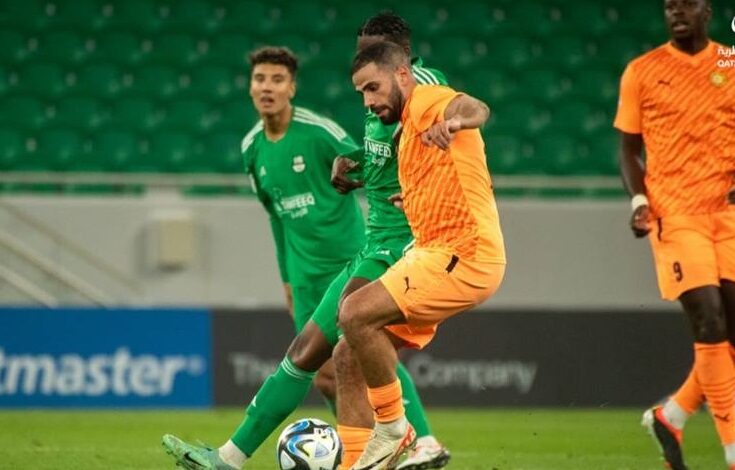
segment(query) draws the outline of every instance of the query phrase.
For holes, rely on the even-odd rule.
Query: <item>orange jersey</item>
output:
[[[483,139],[478,129],[463,130],[456,133],[448,150],[442,150],[435,146],[425,146],[421,140],[421,134],[432,125],[443,120],[446,107],[459,93],[448,87],[436,85],[417,85],[409,97],[402,114],[401,120],[403,128],[398,149],[399,180],[402,192],[405,213],[418,247],[447,249],[465,259],[501,263],[505,262],[504,244],[486,161]]]
[[[735,167],[735,67],[727,66],[724,46],[711,42],[704,50],[691,57],[668,43],[653,50],[630,62],[622,76],[618,111],[614,125],[623,132],[642,135],[645,143],[646,161],[645,183],[651,207],[656,216],[705,214],[723,210],[727,208],[726,194],[733,187]]]

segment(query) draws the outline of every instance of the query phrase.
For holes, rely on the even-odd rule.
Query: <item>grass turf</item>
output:
[[[434,432],[453,452],[448,470],[642,470],[663,468],[653,443],[639,426],[640,410],[615,409],[579,410],[518,409],[513,410],[461,409],[434,409],[429,412]],[[73,469],[77,470],[98,469],[131,470],[174,469],[174,461],[164,453],[160,443],[161,434],[172,433],[186,440],[201,440],[217,445],[227,439],[242,417],[240,409],[217,409],[209,411],[0,411],[0,469]],[[725,468],[723,456],[710,417],[700,413],[688,422],[685,443],[685,456],[691,470],[713,470]],[[274,434],[248,463],[246,469],[277,470],[274,447],[278,432]],[[300,417],[318,417],[333,422],[325,410],[304,408],[297,411],[289,422]]]

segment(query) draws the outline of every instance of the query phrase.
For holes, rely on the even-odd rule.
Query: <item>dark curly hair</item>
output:
[[[286,67],[294,79],[298,68],[298,58],[288,47],[265,46],[257,49],[250,53],[249,57],[251,68],[263,63],[270,64],[282,65]]]
[[[405,48],[410,49],[411,41],[411,29],[408,23],[401,17],[389,10],[385,10],[374,16],[369,18],[362,24],[358,30],[358,36],[384,36],[386,40],[393,42]]]

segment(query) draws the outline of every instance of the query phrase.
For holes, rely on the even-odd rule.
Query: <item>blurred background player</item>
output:
[[[342,128],[334,122],[311,111],[291,104],[296,91],[297,58],[289,49],[280,47],[263,47],[250,55],[251,70],[250,94],[261,119],[243,139],[242,148],[246,171],[250,174],[257,196],[269,215],[278,261],[279,269],[297,334],[304,328],[333,279],[365,242],[365,228],[362,213],[355,195],[339,195],[330,184],[330,172],[335,156],[354,152],[358,147]],[[268,378],[249,407],[246,418],[229,441],[217,451],[191,446],[170,435],[164,436],[164,445],[185,468],[240,468],[245,460],[285,417],[277,411],[296,393],[300,404],[317,372],[307,372],[294,365],[287,357],[272,376]],[[334,372],[329,372],[321,381],[318,374],[316,384],[329,402],[334,400]],[[332,363],[325,360],[319,366],[332,370]]]
[[[709,0],[665,0],[664,11],[671,41],[630,62],[622,76],[619,107],[614,126],[621,131],[621,168],[626,187],[632,199],[631,227],[636,237],[648,236],[652,247],[661,295],[666,300],[679,300],[689,319],[694,337],[694,365],[685,383],[663,406],[657,406],[645,412],[643,422],[662,449],[666,464],[675,470],[686,469],[681,451],[682,433],[685,422],[706,397],[730,468],[735,469],[735,368],[730,344],[735,336],[735,212],[727,200],[732,187],[735,164],[735,69],[717,67],[719,45],[709,39],[707,29],[712,14]],[[646,165],[640,159],[645,145]]]
[[[412,73],[409,57],[403,48],[393,43],[378,42],[360,51],[352,63],[352,79],[355,87],[363,96],[365,105],[385,124],[402,123],[398,157],[402,204],[416,241],[415,245],[377,281],[364,286],[347,296],[340,307],[339,320],[345,339],[336,349],[335,356],[339,357],[351,349],[368,388],[368,400],[374,411],[375,427],[365,450],[352,470],[392,469],[401,453],[415,441],[415,432],[405,416],[400,382],[395,374],[397,359],[395,345],[422,348],[431,341],[439,323],[480,303],[492,295],[500,285],[505,269],[505,250],[485,157],[484,144],[479,129],[489,117],[489,108],[478,100],[444,86],[418,85]],[[342,379],[342,362],[337,358],[338,384]],[[339,393],[338,401],[346,399]]]

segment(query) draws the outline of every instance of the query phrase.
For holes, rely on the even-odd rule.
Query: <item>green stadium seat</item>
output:
[[[429,33],[435,32],[441,29],[444,25],[445,18],[439,17],[438,13],[440,9],[436,5],[418,0],[403,0],[395,7],[395,11],[407,21],[411,25],[415,28],[419,25]],[[374,11],[370,16],[374,15],[378,11]]]
[[[350,43],[352,50],[354,48],[357,32],[366,19],[378,13],[381,8],[373,2],[353,2],[349,4],[333,1],[333,7],[335,14],[334,22],[332,24],[331,33],[342,38]],[[333,41],[337,43],[342,41]]]
[[[547,69],[526,69],[520,76],[518,90],[522,93],[524,98],[531,98],[540,103],[552,103],[561,99],[571,90],[571,80],[555,71]]]
[[[540,136],[535,140],[535,151],[536,157],[540,163],[542,171],[546,174],[563,176],[570,175],[582,175],[594,173],[594,167],[590,155],[589,149],[585,143],[572,137],[555,133],[552,133]]]
[[[18,85],[22,91],[28,93],[46,97],[56,97],[62,94],[67,88],[65,75],[61,67],[54,64],[41,62],[29,64],[19,71]]]
[[[33,30],[44,27],[48,22],[48,18],[45,11],[46,4],[41,0],[3,0],[0,4],[0,16],[3,26]]]
[[[169,12],[162,25],[166,30],[170,30],[186,32],[211,33],[217,30],[224,15],[224,8],[218,9],[214,3],[200,0],[170,0],[166,5]]]
[[[189,83],[184,93],[197,98],[215,101],[223,101],[231,99],[236,91],[236,81],[231,69],[225,66],[211,65],[205,66],[203,65],[194,69],[189,76]]]
[[[243,1],[231,2],[224,5],[222,29],[231,32],[245,32],[256,37],[261,36],[266,36],[273,32],[275,22],[279,13],[277,9],[271,4],[254,0],[245,0]]]
[[[161,65],[150,65],[138,69],[134,72],[131,86],[128,93],[144,96],[152,96],[161,99],[167,99],[177,94],[180,89],[180,77],[174,68]]]
[[[618,86],[620,77],[615,75],[608,70],[598,69],[589,69],[586,67],[583,69],[579,69],[576,74],[572,79],[572,85],[571,94],[574,98],[583,99],[589,102],[600,104],[610,104],[616,101],[618,94]]]
[[[621,74],[628,62],[644,53],[650,48],[650,44],[638,37],[631,35],[621,35],[611,34],[600,39],[598,47],[600,59],[606,66],[610,70],[619,75]],[[608,44],[615,44],[614,48],[605,45]]]
[[[556,105],[553,110],[552,116],[551,127],[566,135],[571,135],[582,136],[591,134],[598,131],[603,128],[609,129],[612,124],[607,115],[599,109],[593,107],[585,102],[565,101]]]
[[[209,160],[212,168],[217,172],[238,174],[243,172],[244,166],[240,149],[243,134],[236,132],[218,132],[207,137],[204,147],[204,152]]]
[[[110,64],[93,64],[87,66],[80,70],[76,76],[76,81],[73,91],[88,94],[100,98],[111,99],[116,98],[119,93],[126,89],[130,78],[127,78],[120,68]]]
[[[552,16],[552,11],[548,4],[543,2],[510,2],[506,5],[500,7],[502,12],[503,10],[505,18],[500,27],[500,31],[507,32],[533,34],[541,36],[545,36],[556,30],[559,26],[559,17],[555,20]]]
[[[355,53],[355,45],[356,41],[354,37],[344,38],[344,40],[323,41],[318,44],[318,50],[312,59],[309,65],[314,69],[327,68],[340,69],[345,77],[349,77],[349,70],[352,59]]]
[[[616,31],[631,32],[637,34],[643,34],[652,38],[658,36],[658,40],[662,43],[668,39],[667,36],[664,15],[664,7],[662,2],[647,2],[636,2],[629,4],[621,4],[617,9],[620,20],[616,26]]]
[[[461,36],[444,37],[439,41],[434,41],[431,48],[431,55],[427,57],[427,61],[431,64],[440,64],[450,70],[460,70],[464,76],[465,71],[472,73],[478,64],[484,64],[488,55],[488,44],[483,40],[473,39]]]
[[[65,64],[77,64],[84,61],[89,54],[87,41],[77,34],[66,31],[51,31],[43,35],[40,39],[40,43],[38,57],[40,60]]]
[[[134,65],[138,64],[146,58],[149,51],[145,47],[144,41],[139,38],[135,33],[124,31],[107,31],[98,36],[95,42],[95,49],[92,54],[92,58],[97,61],[114,63],[124,66]]]
[[[249,66],[249,54],[254,48],[254,41],[252,37],[243,33],[223,33],[215,36],[212,40],[207,57],[207,63],[211,64],[240,67],[244,68]]]
[[[29,47],[29,37],[18,31],[3,28],[0,32],[0,63],[7,64],[19,64],[35,54],[35,50]]]
[[[350,99],[357,99],[347,72],[343,70],[331,69],[324,69],[316,70],[312,69],[310,73],[305,71],[298,80],[297,87],[297,96],[307,102],[312,103],[322,102],[326,105],[330,105],[346,97]]]
[[[229,103],[225,103],[220,107],[214,109],[219,113],[220,117],[217,127],[219,131],[234,131],[240,133],[243,138],[245,133],[253,127],[258,122],[259,118],[249,98],[239,100],[234,100]],[[297,96],[296,104],[300,102]]]
[[[528,101],[508,100],[510,101],[499,101],[493,107],[493,112],[490,124],[490,131],[510,135],[522,136],[535,134],[541,131],[549,125],[551,118],[549,112],[544,109],[537,106],[534,102]]]
[[[515,174],[520,172],[522,164],[522,145],[520,140],[513,136],[491,134],[486,140],[486,149],[489,167],[491,174]]]
[[[13,170],[25,153],[25,145],[23,135],[17,130],[4,128],[0,128],[0,171],[6,171]]]
[[[281,46],[285,46],[295,53],[299,59],[300,66],[306,66],[319,55],[319,42],[302,35],[290,34],[279,34],[276,41],[275,39],[270,45]]]
[[[80,156],[83,151],[83,141],[81,136],[78,132],[68,129],[45,129],[38,136],[38,141],[37,154],[47,163],[50,170],[59,171],[67,171],[72,165],[72,161]]]
[[[33,97],[15,95],[4,99],[2,108],[0,106],[0,119],[5,127],[16,127],[24,129],[40,129],[48,122],[48,114],[46,106],[43,102]]]
[[[118,1],[107,4],[103,10],[106,19],[111,29],[115,29],[145,32],[154,32],[160,29],[162,21],[157,3],[149,0],[127,0],[125,1]]]
[[[181,33],[174,33],[170,34],[164,34],[155,38],[148,59],[152,63],[170,65],[176,67],[185,67],[196,63],[199,59],[202,52],[197,41],[193,36]]]
[[[588,145],[590,149],[591,159],[594,163],[594,166],[598,173],[604,175],[618,175],[620,171],[618,159],[620,135],[618,131],[610,128],[601,130],[595,134],[590,136],[588,140]]]
[[[617,11],[609,5],[600,2],[580,1],[566,3],[562,5],[562,24],[565,32],[572,35],[578,35],[583,37],[588,36],[592,37],[602,35],[617,29]]]
[[[184,172],[193,171],[192,165],[192,157],[196,149],[194,147],[194,139],[191,135],[184,132],[170,131],[156,132],[151,138],[150,147],[149,158],[154,161],[160,170],[168,172]],[[201,167],[196,170],[203,170]]]
[[[133,133],[120,130],[107,130],[95,134],[89,159],[85,163],[88,168],[97,168],[101,170],[117,172],[130,171],[141,159],[141,154],[138,137]]]
[[[542,50],[533,44],[529,38],[522,36],[501,36],[487,41],[486,43],[488,47],[486,66],[498,70],[510,71],[516,69],[523,70],[531,61],[537,59]]]
[[[188,132],[203,132],[209,130],[214,124],[218,116],[210,110],[209,106],[205,102],[189,99],[179,99],[171,102],[165,113],[165,116],[161,124],[162,129],[187,131]]]
[[[103,3],[96,0],[54,0],[45,4],[48,17],[48,23],[47,27],[54,28],[60,28],[78,31],[85,31],[98,30],[105,26],[106,22],[106,18],[103,14]]]
[[[148,132],[157,129],[163,119],[164,112],[150,99],[138,97],[117,98],[113,103],[108,123],[108,127],[112,129],[118,129],[127,131],[131,130],[141,132]]]
[[[508,75],[495,70],[481,69],[468,75],[467,80],[468,91],[479,98],[486,100],[492,109],[496,102],[508,99],[512,95],[516,94],[517,88],[517,81],[510,79]]]
[[[315,0],[303,0],[296,2],[288,2],[278,9],[277,20],[274,25],[275,32],[286,32],[302,34],[309,36],[319,36],[328,33],[331,29],[332,24],[335,19],[329,15],[330,11],[326,6]]]
[[[543,53],[541,58],[541,62],[557,69],[564,68],[564,69],[575,70],[582,67],[586,68],[592,66],[597,59],[597,44],[577,35],[557,35],[543,46]]]
[[[55,121],[63,125],[79,129],[85,131],[93,131],[103,125],[108,118],[109,113],[103,104],[99,101],[93,98],[82,96],[66,97],[57,103]]]
[[[6,69],[0,62],[0,97],[4,96],[8,92],[10,85],[11,78],[10,77],[11,74]]]

